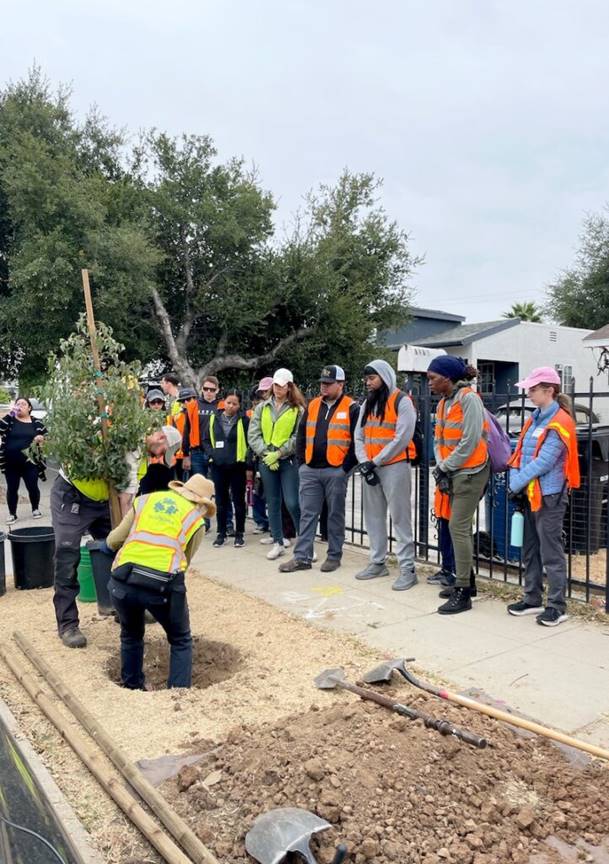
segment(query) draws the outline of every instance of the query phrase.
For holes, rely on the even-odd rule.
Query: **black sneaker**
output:
[[[551,627],[556,626],[568,619],[566,612],[561,612],[557,609],[553,607],[547,607],[536,619],[538,624]]]
[[[234,539],[234,541],[233,546],[239,548],[244,547],[245,543],[244,537],[243,534],[237,533],[236,532]]]
[[[438,607],[437,612],[443,615],[456,614],[473,609],[472,606],[470,591],[469,587],[462,587],[458,586],[453,589],[451,595],[445,604]]]
[[[455,575],[443,569],[441,569],[433,574],[428,576],[426,580],[428,584],[440,584],[443,586],[449,586],[454,585],[455,579]]]
[[[285,573],[294,572],[302,570],[307,570],[311,569],[311,563],[294,558],[289,561],[284,563],[279,566],[279,571]]]
[[[539,616],[544,611],[544,607],[529,604],[524,601],[520,601],[515,603],[514,603],[507,606],[507,611],[510,615],[519,616],[533,615],[534,614]]]
[[[235,532],[234,527],[233,525],[228,525],[227,527],[226,536],[231,538],[235,536]]]
[[[218,534],[212,545],[214,547],[220,547],[224,545],[225,541],[225,536],[220,534]]]

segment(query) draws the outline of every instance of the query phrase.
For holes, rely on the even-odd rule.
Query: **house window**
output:
[[[478,379],[478,385],[479,389],[482,394],[490,394],[494,392],[495,378],[495,364],[492,362],[482,361],[484,362],[479,362],[477,366],[479,374]]]
[[[555,364],[555,369],[559,375],[560,379],[560,387],[563,392],[569,392],[572,390],[573,380],[573,369],[572,365]]]

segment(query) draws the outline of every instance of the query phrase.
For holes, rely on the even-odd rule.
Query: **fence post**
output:
[[[427,560],[429,549],[429,476],[430,472],[429,455],[432,440],[431,403],[429,388],[426,379],[422,386],[420,404],[423,438],[423,450],[419,467],[419,498],[418,502],[419,522],[418,542],[419,550],[424,552]]]

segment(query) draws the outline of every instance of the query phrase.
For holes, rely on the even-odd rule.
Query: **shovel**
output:
[[[498,720],[570,746],[589,753],[599,758],[609,760],[609,750],[580,740],[553,729],[472,699],[436,686],[419,679],[406,668],[406,661],[402,658],[384,662],[363,676],[363,680],[368,683],[374,683],[382,681],[389,681],[393,672],[397,671],[412,685],[428,693],[450,702],[472,709]]]
[[[257,817],[245,838],[245,850],[261,864],[281,864],[289,853],[297,854],[308,864],[318,864],[310,851],[309,842],[312,835],[331,828],[331,824],[305,809],[288,807],[273,809]],[[337,849],[332,864],[342,864],[348,849],[342,844]]]
[[[357,686],[347,681],[341,667],[324,670],[313,681],[319,689],[344,689],[354,693],[363,699],[373,701],[395,712],[412,720],[421,719],[425,726],[435,730],[445,736],[451,735],[466,743],[479,749],[485,749],[488,743],[486,739],[466,730],[461,729],[446,720],[440,720],[403,704],[396,702],[388,697],[369,689]]]

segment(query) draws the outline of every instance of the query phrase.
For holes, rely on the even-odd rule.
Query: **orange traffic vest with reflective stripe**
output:
[[[187,565],[185,550],[189,541],[197,530],[205,524],[198,507],[176,492],[168,490],[156,492],[138,497],[134,502],[135,518],[127,539],[116,556],[113,569],[125,563],[138,564],[168,573],[185,570]]]
[[[406,395],[396,388],[387,401],[383,421],[376,415],[369,414],[364,427],[364,442],[367,459],[372,460],[394,439],[397,422],[397,407],[398,399]],[[392,464],[408,459],[406,450],[397,455],[391,460],[385,464]],[[409,451],[412,442],[408,444]]]
[[[434,435],[439,457],[442,462],[448,458],[458,445],[463,435],[463,409],[461,403],[462,394],[477,392],[470,387],[462,387],[458,392],[456,398],[450,408],[446,410],[446,399],[441,399],[436,412],[436,421]],[[458,470],[476,468],[484,465],[488,458],[488,441],[489,424],[485,415],[484,417],[481,437],[475,449],[459,468]],[[451,512],[450,497],[447,493],[443,493],[436,488],[434,498],[434,511],[436,518],[450,519]]]
[[[175,427],[183,438],[186,418],[186,414],[181,410],[176,414],[172,414],[167,417],[167,424]],[[182,459],[184,455],[181,447],[175,454],[175,459]]]
[[[349,450],[352,441],[350,425],[350,407],[354,402],[349,396],[342,396],[328,424],[327,433],[327,444],[326,457],[329,464],[335,467],[341,466]],[[313,457],[314,441],[322,398],[316,396],[308,405],[306,432],[305,462],[309,464]]]
[[[533,458],[537,457],[549,430],[555,430],[565,445],[567,454],[564,464],[564,472],[568,489],[578,488],[580,484],[580,473],[575,422],[568,412],[560,408],[541,432],[534,450]],[[534,478],[527,486],[527,495],[532,511],[538,511],[542,505],[542,492],[539,478]],[[515,450],[508,463],[510,467],[519,468],[521,463],[523,445],[525,436],[533,422],[533,418],[529,417],[526,421],[521,433]]]

